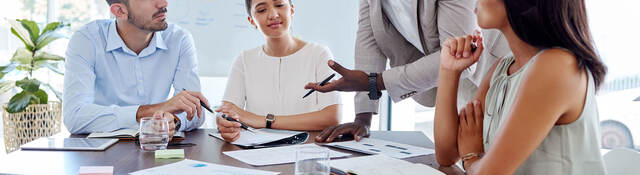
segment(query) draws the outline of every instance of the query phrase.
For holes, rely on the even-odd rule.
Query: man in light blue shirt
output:
[[[197,73],[196,49],[191,34],[180,27],[166,22],[166,8],[168,4],[165,0],[142,1],[120,0],[107,0],[116,19],[94,21],[82,27],[72,36],[66,53],[67,57],[63,99],[63,107],[64,123],[70,133],[79,134],[98,132],[108,132],[124,128],[137,128],[140,118],[158,115],[170,117],[169,123],[174,130],[187,131],[195,129],[202,125],[204,121],[200,100],[210,105],[200,92],[200,83]],[[167,101],[172,85],[175,90],[174,96]]]

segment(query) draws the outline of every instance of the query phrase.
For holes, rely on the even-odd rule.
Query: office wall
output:
[[[244,0],[169,0],[168,15],[168,21],[179,25],[189,30],[194,37],[198,53],[200,75],[220,77],[227,75],[234,60],[241,51],[257,47],[265,42],[261,33],[248,23]],[[295,11],[291,30],[293,35],[304,40],[325,45],[329,47],[338,61],[347,67],[353,68],[353,60],[358,11],[358,0],[293,0]]]

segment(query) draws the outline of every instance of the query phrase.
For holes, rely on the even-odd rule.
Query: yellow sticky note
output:
[[[155,158],[158,159],[180,159],[184,158],[184,150],[182,149],[167,149],[165,150],[156,150],[155,153]]]

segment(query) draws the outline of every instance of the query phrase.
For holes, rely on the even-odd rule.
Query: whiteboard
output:
[[[198,53],[199,73],[202,76],[223,77],[227,76],[234,60],[242,51],[257,47],[265,43],[264,36],[247,21],[248,16],[245,9],[244,0],[169,0],[167,19],[169,23],[176,24],[190,31],[194,38],[195,45]],[[327,46],[330,48],[336,60],[347,68],[353,68],[354,60],[355,36],[357,28],[358,6],[358,0],[293,0],[295,11],[291,29],[292,35],[308,42],[312,42]]]

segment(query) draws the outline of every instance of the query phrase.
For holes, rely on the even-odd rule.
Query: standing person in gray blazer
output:
[[[326,128],[315,140],[319,142],[330,142],[342,135],[353,135],[358,142],[362,136],[368,136],[372,116],[378,112],[378,99],[381,95],[381,90],[386,90],[393,101],[397,102],[411,97],[421,105],[432,107],[435,105],[440,58],[441,45],[448,38],[478,32],[476,18],[474,11],[476,0],[361,0],[360,4],[357,36],[355,50],[355,71],[344,68],[334,61],[329,61],[329,66],[344,77],[321,86],[316,83],[310,83],[304,88],[314,89],[320,92],[341,91],[358,91],[355,98],[356,121]],[[458,104],[463,105],[472,99],[483,76],[496,61],[508,53],[508,45],[499,31],[491,30],[483,30],[485,51],[479,62],[464,71],[459,83]],[[465,56],[471,54],[466,52],[459,52],[460,56]],[[392,69],[385,69],[388,61]]]

